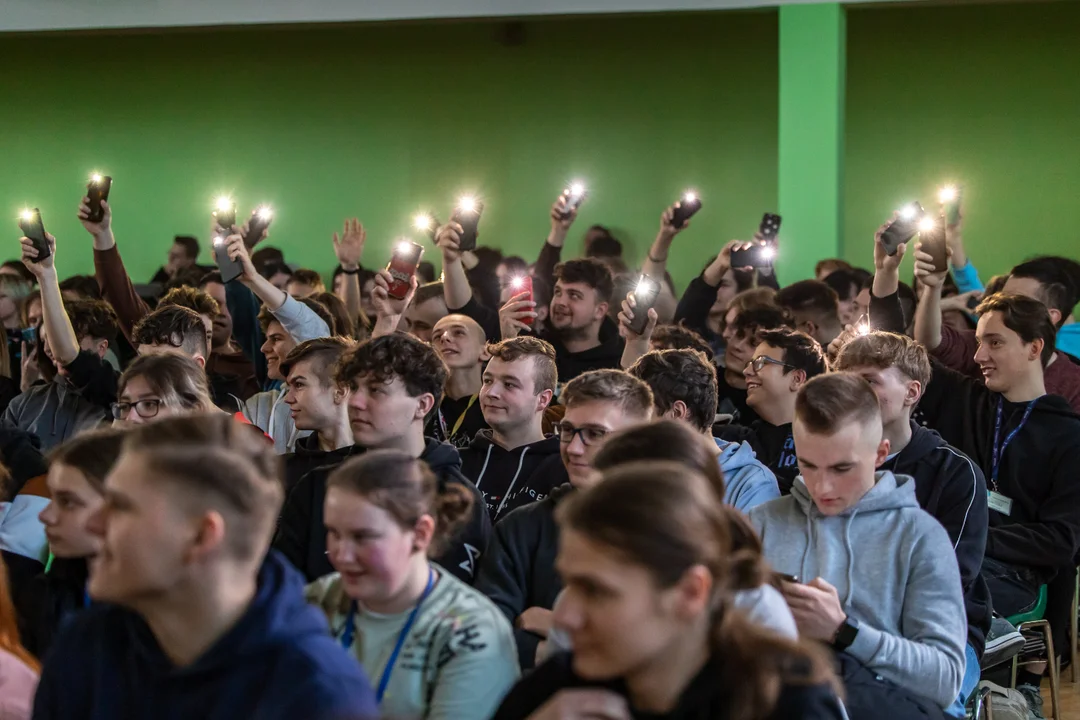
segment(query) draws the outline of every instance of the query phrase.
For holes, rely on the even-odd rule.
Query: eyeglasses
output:
[[[145,419],[149,419],[157,416],[163,401],[159,399],[143,399],[133,403],[125,402],[121,402],[113,403],[111,407],[113,417],[116,419],[126,419],[133,408],[140,417]]]
[[[761,372],[767,364],[772,364],[791,369],[796,369],[792,365],[775,359],[765,355],[761,355],[754,358],[747,363],[747,367],[752,368],[754,373],[756,374]]]
[[[561,443],[566,444],[572,443],[575,436],[580,436],[583,445],[590,446],[599,442],[608,434],[608,431],[600,428],[590,427],[575,428],[574,426],[564,422],[554,424],[553,428],[558,435]]]

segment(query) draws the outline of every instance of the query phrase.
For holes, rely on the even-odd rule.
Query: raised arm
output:
[[[334,250],[344,275],[344,296],[343,300],[350,317],[359,324],[363,319],[359,273],[361,256],[366,239],[366,230],[357,218],[345,219],[344,228],[340,238],[335,231],[332,238]]]
[[[534,275],[547,282],[549,287],[554,287],[554,269],[561,259],[561,253],[570,229],[578,214],[577,209],[568,209],[566,205],[566,197],[563,193],[553,205],[550,212],[551,229],[534,267]]]
[[[389,271],[384,269],[378,272],[375,277],[371,300],[376,313],[376,321],[371,334],[372,338],[395,333],[405,312],[411,302],[418,286],[418,281],[415,273],[410,278],[410,288],[405,299],[401,300],[390,297],[388,291],[393,279]]]
[[[133,327],[151,310],[138,294],[127,272],[116,245],[111,226],[111,209],[106,201],[101,201],[104,212],[103,219],[97,223],[89,221],[89,199],[84,196],[78,212],[78,219],[93,238],[95,275],[104,299],[112,305],[124,335],[130,339]]]
[[[73,362],[79,353],[80,347],[77,337],[65,310],[55,266],[56,239],[46,232],[46,237],[52,252],[48,257],[38,262],[38,251],[34,246],[33,241],[25,237],[21,239],[23,263],[38,280],[41,295],[43,319],[44,326],[53,358],[58,366],[66,366]]]
[[[914,337],[931,351],[936,350],[942,341],[942,316],[941,311],[942,289],[947,271],[935,272],[933,257],[921,250],[921,243],[915,243],[915,276],[922,284],[923,288],[917,304],[915,315]]]

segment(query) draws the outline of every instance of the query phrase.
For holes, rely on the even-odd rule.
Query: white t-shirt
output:
[[[491,601],[432,562],[437,581],[429,596],[424,600],[392,669],[380,708],[382,715],[398,720],[488,720],[519,676],[517,653],[511,626],[505,617]],[[413,608],[394,615],[377,614],[360,607],[356,613],[354,637],[349,652],[360,661],[374,687],[378,685],[402,630]],[[345,593],[338,574],[334,573],[312,582],[305,591],[308,601],[320,607],[327,616],[333,636],[341,642],[351,601]]]

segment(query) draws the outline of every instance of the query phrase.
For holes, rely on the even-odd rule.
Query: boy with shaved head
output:
[[[428,420],[427,435],[461,448],[468,447],[478,431],[488,428],[478,401],[482,383],[483,364],[489,358],[485,348],[487,339],[483,329],[475,320],[463,314],[451,314],[437,321],[433,327],[430,344],[449,369],[449,373],[442,402]]]

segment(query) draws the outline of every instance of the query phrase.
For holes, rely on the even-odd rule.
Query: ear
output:
[[[430,515],[424,514],[417,522],[413,529],[414,537],[413,551],[425,554],[433,539],[435,528],[435,520]]]
[[[335,405],[342,405],[347,400],[350,393],[349,389],[342,385],[335,383],[332,393],[333,401]]]
[[[105,356],[109,347],[109,341],[105,339],[101,339],[97,341],[97,345],[94,350],[99,357],[99,358],[104,359]]]
[[[549,312],[549,308],[547,305],[541,306],[538,305],[534,310],[537,314],[536,322],[542,322],[546,321]]]
[[[819,327],[812,321],[808,320],[804,323],[806,327],[805,333],[812,337],[816,337]]]
[[[602,320],[608,314],[609,306],[608,302],[602,302],[597,305],[596,311],[594,314],[594,320]]]
[[[547,389],[539,393],[537,397],[537,411],[542,411],[547,409],[550,405],[554,396],[553,390]]]
[[[796,392],[807,382],[806,372],[800,369],[790,371],[790,389],[792,392]]]
[[[223,516],[217,511],[210,510],[203,513],[196,521],[195,533],[185,559],[189,561],[198,561],[218,551],[225,542],[226,524]]]
[[[1051,318],[1053,324],[1056,329],[1060,322],[1062,317],[1062,313],[1059,309],[1053,308],[1048,308],[1048,312]]]
[[[686,420],[689,419],[690,414],[687,406],[682,400],[675,400],[670,411],[672,416],[676,419]]]
[[[414,415],[414,420],[423,420],[431,411],[435,405],[435,397],[430,393],[425,393],[416,399],[417,401],[416,411]]]
[[[884,437],[878,445],[875,460],[875,468],[879,467],[887,460],[891,447],[890,441]]]
[[[1036,338],[1031,343],[1031,350],[1029,354],[1029,361],[1039,361],[1041,366],[1041,357],[1045,344],[1044,340],[1041,338]]]
[[[193,359],[199,367],[205,369],[206,362],[206,358],[200,354],[193,355]]]
[[[487,343],[485,342],[478,361],[481,366],[491,360],[491,356],[489,353]]]
[[[907,386],[904,398],[904,407],[914,407],[921,397],[923,389],[921,383],[916,380],[912,380],[907,385]]]
[[[698,564],[688,568],[673,589],[672,609],[677,616],[685,620],[689,620],[711,610],[713,592],[713,578],[709,570],[703,565]]]

